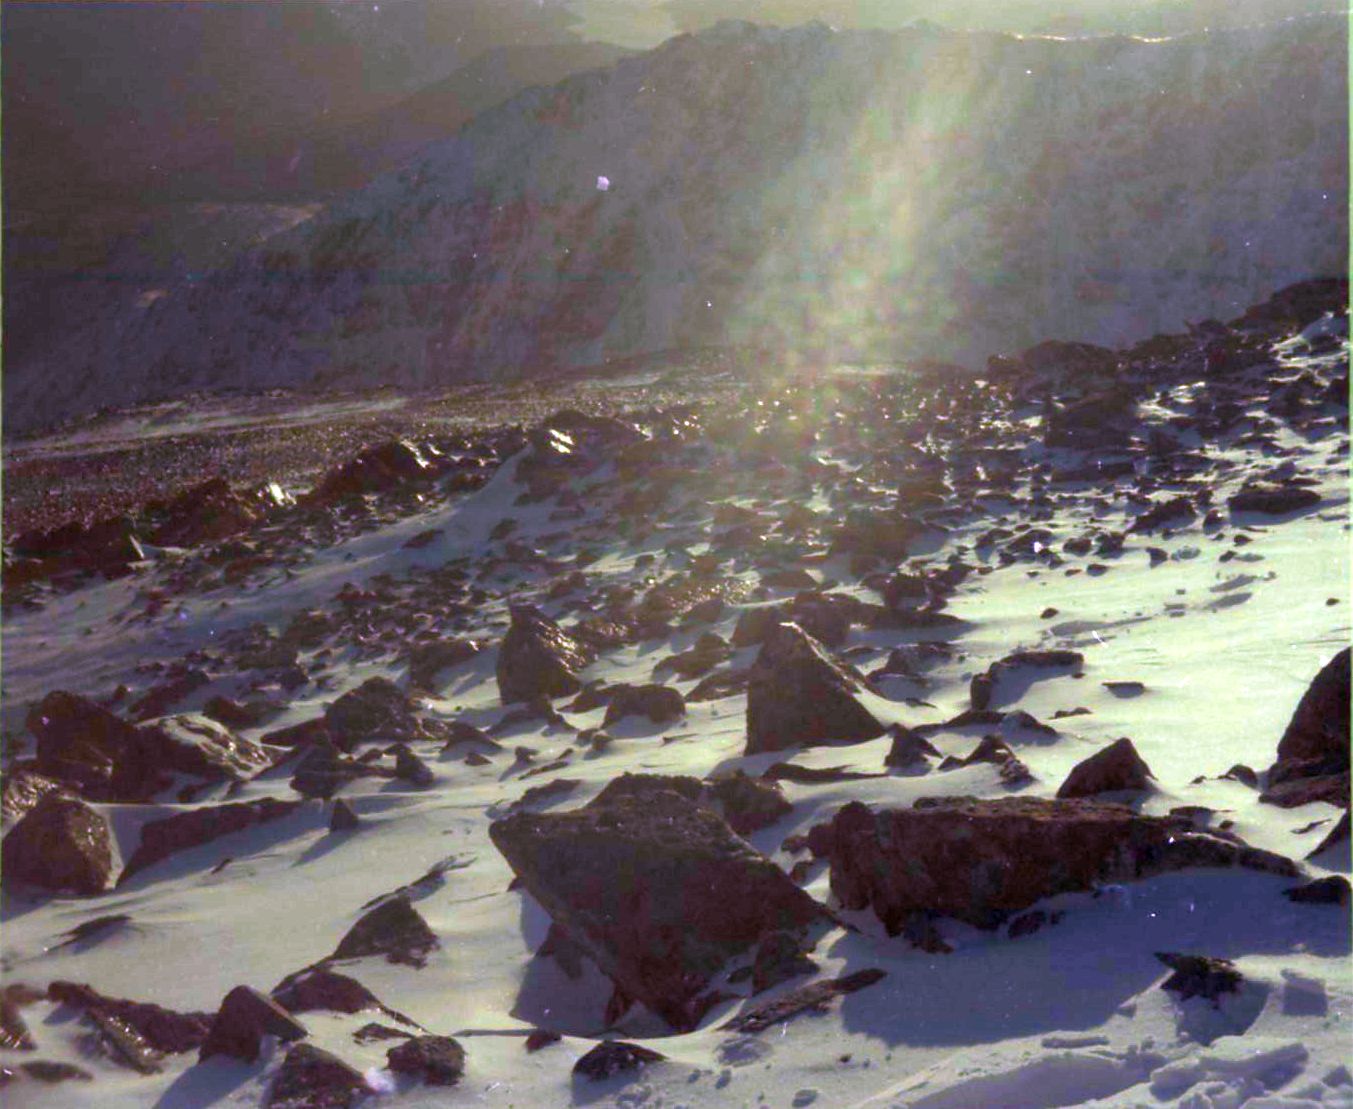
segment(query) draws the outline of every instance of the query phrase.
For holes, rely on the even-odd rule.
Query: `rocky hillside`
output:
[[[533,371],[615,355],[710,343],[755,345],[847,360],[920,356],[971,361],[1051,335],[1118,344],[1205,316],[1228,316],[1293,279],[1344,271],[1347,251],[1346,22],[1335,15],[1161,41],[1112,38],[1057,40],[920,28],[896,32],[834,32],[818,24],[784,32],[728,23],[550,88],[533,88],[477,118],[456,137],[208,276],[94,315],[30,358],[9,360],[4,403],[11,433],[94,408],[206,388],[389,383],[414,387]]]

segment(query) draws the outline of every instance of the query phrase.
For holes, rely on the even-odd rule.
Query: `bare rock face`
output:
[[[572,695],[582,688],[576,673],[591,662],[591,655],[584,645],[563,631],[558,624],[531,605],[513,605],[510,610],[511,626],[501,645],[497,666],[497,677],[502,703],[507,704],[522,701],[530,702],[541,696],[548,698]]]
[[[310,495],[310,499],[325,503],[346,498],[385,491],[426,478],[436,471],[416,445],[405,440],[394,440],[365,449],[349,461],[328,471]]]
[[[138,729],[138,740],[145,758],[152,760],[156,765],[209,780],[244,780],[270,765],[271,760],[265,751],[256,744],[235,735],[227,728],[206,716],[195,714],[178,714],[149,722]]]
[[[1345,648],[1333,657],[1317,675],[1299,702],[1279,744],[1277,753],[1279,762],[1298,760],[1334,758],[1342,760],[1345,767],[1349,764],[1350,738],[1350,648]]]
[[[719,808],[725,820],[737,834],[745,836],[771,825],[793,810],[778,782],[751,778],[739,771],[732,776],[716,779],[707,786],[707,795]]]
[[[427,1085],[449,1086],[454,1084],[464,1075],[465,1053],[463,1048],[453,1037],[426,1035],[413,1037],[388,1051],[387,1058],[389,1069],[394,1072],[418,1077]]]
[[[410,649],[408,659],[410,683],[421,689],[430,690],[435,688],[438,676],[445,670],[461,665],[475,657],[480,651],[480,646],[472,639],[450,638],[417,645]]]
[[[1276,763],[1269,770],[1267,788],[1260,800],[1284,807],[1291,807],[1317,800],[1348,807],[1350,755],[1350,648],[1345,648],[1333,657],[1316,676],[1301,699],[1278,746]]]
[[[1057,793],[1058,798],[1088,797],[1105,792],[1149,789],[1153,776],[1148,766],[1138,753],[1130,739],[1123,737],[1075,766]]]
[[[392,741],[423,737],[411,699],[390,680],[376,676],[340,697],[326,708],[324,722],[334,742],[343,750],[350,750],[360,743],[372,740]]]
[[[673,791],[635,786],[576,811],[546,814],[519,813],[493,823],[489,834],[525,887],[628,997],[642,1002],[680,1031],[694,1028],[710,1002],[705,988],[730,958],[750,950],[767,933],[784,930],[801,941],[826,911],[769,861],[736,836],[722,819]]]
[[[299,802],[283,802],[268,797],[252,801],[209,806],[147,823],[142,827],[140,842],[119,879],[119,884],[142,870],[176,853],[209,843],[223,836],[287,816],[298,807]]]
[[[1176,993],[1182,1002],[1197,996],[1216,1002],[1222,994],[1236,992],[1244,978],[1229,960],[1205,956],[1165,952],[1157,952],[1155,958],[1174,971],[1160,987],[1164,990]]]
[[[975,676],[972,680],[970,690],[971,705],[974,710],[984,710],[989,708],[1001,679],[1022,669],[1031,670],[1068,670],[1079,669],[1084,663],[1084,657],[1078,652],[1069,650],[1050,649],[1017,651],[993,663],[985,673]]]
[[[647,717],[653,723],[662,725],[680,718],[685,712],[685,702],[680,692],[672,687],[659,684],[623,685],[615,687],[603,721],[603,727],[608,727],[627,716],[636,715]]]
[[[311,1044],[301,1043],[291,1047],[270,1088],[266,1103],[267,1109],[344,1109],[355,1104],[370,1092],[361,1072],[332,1054]]]
[[[1261,480],[1256,480],[1247,483],[1243,488],[1228,499],[1228,505],[1233,512],[1253,512],[1269,515],[1279,515],[1312,507],[1320,503],[1321,497],[1315,490],[1298,484]]]
[[[53,691],[28,713],[26,725],[36,739],[37,768],[41,773],[73,784],[90,797],[130,799],[145,792],[135,754],[138,748],[136,727],[86,698],[63,691]]]
[[[333,959],[344,959],[383,954],[389,962],[422,967],[428,954],[439,946],[437,938],[406,896],[400,895],[391,898],[367,912],[345,935],[334,952]]]
[[[200,1052],[200,1059],[205,1060],[215,1055],[225,1055],[251,1063],[258,1058],[263,1035],[271,1034],[284,1041],[295,1041],[308,1035],[306,1028],[279,1005],[260,991],[246,986],[238,986],[229,992],[223,1000]]]
[[[832,891],[849,910],[872,906],[890,934],[898,934],[916,914],[941,914],[984,928],[995,928],[1009,916],[1048,896],[1195,867],[1243,867],[1286,876],[1298,874],[1292,861],[1219,834],[1198,832],[1186,818],[1141,816],[1122,805],[1094,801],[1010,798],[988,801],[962,797],[921,799],[912,809],[871,810],[857,801],[844,806],[815,841],[830,860]]]
[[[172,499],[164,508],[165,519],[151,535],[155,543],[162,546],[190,547],[227,538],[245,530],[258,520],[260,513],[244,496],[233,491],[225,479],[216,477],[185,490]]]
[[[4,776],[2,793],[0,793],[0,817],[7,823],[16,822],[28,812],[46,795],[53,792],[64,792],[61,783],[25,767],[10,769]]]
[[[650,1063],[662,1061],[667,1058],[660,1053],[640,1045],[617,1040],[609,1040],[598,1043],[575,1063],[572,1073],[596,1081],[601,1081],[624,1071],[642,1068]]]
[[[767,635],[749,676],[748,686],[746,755],[776,751],[792,746],[864,741],[883,735],[884,728],[855,697],[862,687],[858,681],[825,654],[817,642],[794,623],[776,625]]]
[[[48,988],[48,996],[51,1001],[85,1012],[102,1014],[116,1019],[135,1031],[150,1047],[159,1052],[174,1054],[197,1049],[205,1042],[214,1020],[212,1013],[173,1011],[151,1003],[108,997],[86,985],[65,981],[53,981]]]
[[[54,891],[66,890],[91,895],[104,892],[108,887],[113,864],[110,832],[104,817],[82,801],[49,792],[6,835],[0,848],[0,863],[6,884],[22,883]]]

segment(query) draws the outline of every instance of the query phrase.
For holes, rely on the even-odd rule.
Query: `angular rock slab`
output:
[[[49,792],[9,831],[0,847],[0,870],[6,884],[23,883],[54,891],[66,890],[88,895],[101,893],[108,888],[113,864],[110,832],[105,817],[81,801]]]
[[[1299,873],[1292,861],[1216,833],[1200,832],[1185,818],[1140,816],[1127,806],[1105,802],[1024,798],[988,800],[962,797],[921,799],[914,808],[871,810],[857,801],[842,807],[817,839],[830,861],[831,889],[847,909],[873,908],[891,936],[899,933],[916,913],[940,914],[988,929],[1044,898],[1194,867],[1243,867],[1290,877]]]
[[[576,673],[591,661],[591,652],[538,609],[529,605],[514,605],[510,608],[511,624],[500,648],[496,671],[501,699],[504,704],[533,700],[541,696],[552,698],[577,693],[582,687]]]
[[[765,934],[783,930],[800,939],[828,913],[773,864],[736,836],[722,819],[672,791],[658,790],[621,796],[571,812],[543,814],[519,813],[493,823],[489,836],[528,890],[628,997],[642,1002],[680,1031],[692,1029],[704,1013],[702,993],[728,960],[751,950]]]
[[[855,697],[863,689],[857,679],[827,656],[818,643],[794,623],[781,623],[768,632],[749,676],[747,696],[747,755],[782,750],[791,746],[866,741],[882,735],[885,729]]]

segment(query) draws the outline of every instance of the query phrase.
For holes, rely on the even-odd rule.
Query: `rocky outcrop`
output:
[[[417,645],[410,649],[408,659],[409,680],[414,687],[426,690],[435,690],[439,675],[444,671],[464,664],[480,653],[480,647],[476,642],[468,639],[450,638]]]
[[[1118,791],[1137,791],[1149,789],[1154,776],[1129,738],[1123,737],[1075,766],[1057,793],[1058,798],[1090,797],[1100,793]]]
[[[640,1069],[648,1064],[665,1060],[665,1055],[640,1045],[617,1040],[607,1040],[597,1044],[577,1060],[573,1068],[573,1074],[595,1081],[605,1080],[625,1071]]]
[[[26,724],[36,739],[36,768],[42,773],[59,780],[69,782],[91,797],[130,799],[143,795],[146,789],[145,770],[136,758],[138,746],[135,727],[87,698],[63,691],[52,691],[28,712]]]
[[[229,729],[204,715],[179,714],[148,722],[138,729],[137,742],[143,759],[155,766],[208,780],[245,780],[271,764],[271,757],[258,745],[234,735]]]
[[[270,1087],[265,1104],[268,1109],[344,1109],[355,1104],[371,1092],[361,1072],[329,1052],[308,1043],[299,1043],[290,1048]]]
[[[529,605],[513,605],[510,610],[511,624],[500,648],[496,671],[501,700],[505,704],[523,701],[530,702],[539,697],[553,698],[577,693],[582,687],[577,675],[591,660],[591,654],[584,645],[563,631],[557,624],[538,609]]]
[[[784,930],[802,941],[826,911],[789,880],[781,870],[738,838],[723,820],[672,790],[633,783],[632,787],[595,801],[581,810],[547,814],[520,813],[495,822],[489,830],[493,842],[534,897],[630,999],[641,1001],[679,1030],[693,1029],[711,1000],[706,989],[728,960],[750,950],[767,933]]]
[[[173,1054],[197,1049],[205,1042],[213,1022],[213,1014],[201,1012],[177,1012],[154,1004],[104,996],[87,985],[66,981],[53,981],[47,989],[50,1001],[84,1012],[96,1012],[115,1018],[134,1030],[156,1051]]]
[[[424,965],[429,953],[440,946],[438,939],[406,895],[397,895],[381,903],[361,917],[344,936],[333,953],[334,960],[382,955],[391,963],[401,963],[417,967]]]
[[[1277,760],[1267,773],[1267,787],[1260,799],[1285,808],[1318,800],[1349,807],[1350,731],[1350,648],[1345,648],[1333,657],[1316,676],[1299,702],[1278,746]]]
[[[223,1000],[200,1051],[200,1059],[205,1060],[215,1055],[224,1055],[251,1063],[258,1058],[264,1035],[272,1035],[285,1042],[299,1040],[309,1035],[306,1028],[273,1000],[258,990],[245,986],[238,986],[230,991]]]
[[[0,864],[6,885],[28,885],[54,891],[67,891],[88,895],[103,893],[108,887],[113,866],[112,844],[107,822],[101,814],[80,800],[48,793],[6,834],[0,848]]]
[[[832,891],[847,909],[873,908],[890,934],[900,933],[917,913],[949,916],[983,928],[995,928],[1009,916],[1047,897],[1194,867],[1242,867],[1285,876],[1298,874],[1293,862],[1221,834],[1196,831],[1186,818],[1141,816],[1123,805],[1083,800],[934,798],[919,800],[913,808],[872,810],[855,801],[843,807],[816,840],[830,861]]]
[[[142,826],[139,845],[119,877],[119,885],[141,871],[177,853],[207,844],[225,836],[290,815],[298,807],[299,802],[285,802],[270,798],[261,798],[254,801],[208,806],[150,822]]]
[[[1155,957],[1174,972],[1160,986],[1164,990],[1176,993],[1182,1002],[1194,997],[1201,997],[1216,1004],[1222,994],[1237,992],[1244,978],[1229,960],[1205,956],[1165,952],[1158,952]]]
[[[884,728],[856,698],[863,688],[857,679],[829,658],[815,641],[796,624],[779,624],[767,634],[749,677],[747,696],[747,743],[745,753],[749,755],[801,745],[859,742],[883,735]]]
[[[427,1085],[436,1086],[455,1085],[463,1075],[465,1064],[465,1050],[454,1038],[444,1036],[424,1035],[411,1038],[387,1052],[387,1065],[392,1072],[417,1078]]]
[[[628,716],[643,716],[656,725],[668,724],[685,714],[685,702],[680,692],[672,687],[656,684],[640,685],[621,685],[607,689],[610,699],[602,726],[609,727]]]

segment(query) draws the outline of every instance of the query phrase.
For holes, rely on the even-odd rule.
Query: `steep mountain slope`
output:
[[[729,343],[777,347],[807,358],[983,357],[1052,335],[1115,343],[1181,325],[1186,318],[1230,314],[1292,279],[1344,270],[1347,252],[1346,23],[1335,15],[1161,41],[1110,38],[1067,41],[933,30],[834,33],[820,24],[784,32],[728,23],[548,89],[535,88],[478,117],[457,136],[210,276],[173,289],[144,308],[90,320],[35,359],[10,364],[4,398],[11,431],[96,407],[206,387],[393,383],[411,387],[508,374],[681,345]]]

